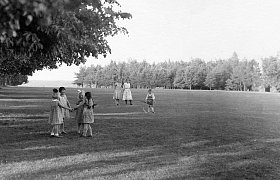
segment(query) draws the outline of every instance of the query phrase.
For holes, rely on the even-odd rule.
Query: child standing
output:
[[[113,99],[115,99],[115,103],[118,107],[119,103],[120,98],[121,100],[121,96],[122,86],[121,88],[122,85],[119,81],[118,83],[116,79],[115,81],[116,81],[114,85],[114,92]]]
[[[150,89],[149,88],[148,93],[146,97],[145,101],[148,105],[148,112],[152,111],[150,112],[155,113],[154,109],[153,105],[154,107],[155,100],[155,96],[153,92],[152,94],[152,89]]]
[[[82,120],[83,126],[83,132],[82,136],[85,137],[87,136],[87,132],[89,131],[89,136],[92,137],[92,129],[90,123],[91,125],[94,121],[93,109],[94,105],[94,104],[91,93],[90,92],[86,92],[85,95],[84,105],[83,112],[83,122]]]
[[[126,81],[123,85],[124,90],[123,93],[123,100],[125,101],[126,105],[128,100],[130,101],[130,105],[132,105],[132,99],[133,101],[132,94],[130,88],[131,85],[130,84],[129,79],[126,79]]]
[[[82,125],[83,119],[83,110],[84,106],[83,108],[85,102],[84,99],[85,94],[83,90],[81,92],[79,89],[78,93],[79,91],[78,96],[78,100],[76,104],[78,106],[75,108],[76,112],[75,119],[77,123],[78,127],[77,126],[77,131],[79,134],[82,133],[83,129],[83,123]]]
[[[60,95],[59,96],[59,100],[61,104],[65,107],[67,107],[71,109],[71,106],[67,98],[66,93],[65,95],[66,89],[64,87],[60,87],[59,90]],[[70,114],[68,109],[62,109],[63,121],[62,125],[61,126],[61,132],[62,134],[66,134],[64,127],[65,120],[70,119]]]
[[[59,129],[62,123],[63,123],[63,120],[62,109],[72,110],[71,109],[62,105],[59,100],[58,91],[57,89],[53,89],[53,94],[51,104],[51,109],[49,119],[49,123],[51,124],[52,128],[51,136],[58,137],[62,137],[60,136],[59,135]]]

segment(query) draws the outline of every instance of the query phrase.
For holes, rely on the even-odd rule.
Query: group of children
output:
[[[53,88],[53,92],[51,104],[51,109],[50,113],[49,122],[50,123],[52,127],[51,134],[52,137],[62,137],[61,134],[66,134],[65,130],[64,129],[64,122],[65,120],[70,118],[70,110],[71,112],[75,110],[76,110],[76,114],[75,119],[77,122],[78,128],[78,132],[81,136],[86,137],[88,132],[90,132],[88,136],[92,137],[92,129],[90,124],[94,123],[94,118],[93,109],[95,105],[90,92],[79,91],[78,98],[78,100],[75,108],[72,108],[69,102],[65,93],[66,89],[64,87],[60,87],[59,90]]]
[[[62,137],[61,134],[66,134],[64,127],[64,121],[70,118],[70,111],[76,111],[75,119],[77,123],[77,132],[83,137],[88,137],[86,136],[93,137],[91,125],[94,121],[94,117],[93,110],[95,105],[92,97],[91,92],[84,92],[83,90],[79,90],[78,96],[78,100],[75,108],[72,108],[69,102],[65,93],[66,89],[64,87],[60,87],[57,91],[56,87],[53,91],[51,105],[51,109],[50,113],[49,122],[51,125],[51,137]],[[148,112],[154,113],[154,109],[155,95],[150,88],[147,95],[145,99],[145,103],[147,103],[148,107]],[[143,108],[144,112],[147,113],[147,111]],[[87,135],[88,133],[89,131],[89,135]]]

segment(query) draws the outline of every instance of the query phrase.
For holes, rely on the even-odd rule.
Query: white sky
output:
[[[157,62],[164,61],[169,59],[173,61],[180,60],[189,61],[191,57],[199,57],[206,61],[230,57],[235,50],[240,58],[244,58],[260,60],[262,57],[275,56],[280,49],[280,0],[171,0],[118,0],[122,6],[122,10],[131,13],[133,17],[132,19],[119,22],[119,24],[127,28],[130,35],[119,35],[109,39],[109,43],[113,52],[104,59],[100,55],[100,59],[89,58],[85,66],[93,64],[107,65],[111,60],[122,61],[126,61],[130,59],[145,60],[149,62]],[[72,67],[63,66],[53,71],[45,70],[36,72],[29,80],[74,80],[74,73],[79,71],[79,67],[73,65]]]

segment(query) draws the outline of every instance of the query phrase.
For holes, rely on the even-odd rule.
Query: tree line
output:
[[[168,61],[150,64],[145,61],[139,62],[135,60],[132,60],[128,62],[118,62],[112,61],[107,65],[103,67],[99,65],[93,65],[89,67],[81,67],[78,73],[76,73],[76,78],[73,83],[79,86],[98,87],[110,87],[116,79],[122,81],[128,78],[130,81],[133,88],[147,88],[162,87],[170,89],[188,89],[223,90],[248,91],[255,91],[259,89],[259,87],[273,87],[280,88],[280,58],[276,57],[271,57],[262,59],[262,68],[256,60],[239,59],[237,53],[234,52],[231,58],[207,62],[199,58],[192,59],[188,62],[178,61],[174,62]]]

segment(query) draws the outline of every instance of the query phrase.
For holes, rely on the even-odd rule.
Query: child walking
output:
[[[60,95],[59,96],[59,100],[61,104],[65,107],[67,107],[71,109],[72,109],[70,104],[68,100],[65,91],[66,93],[66,91],[65,87],[60,87],[59,90]],[[66,134],[64,126],[65,120],[70,119],[70,114],[68,109],[62,109],[63,121],[61,125],[61,132],[62,134]]]
[[[58,137],[62,137],[60,136],[59,135],[59,131],[60,127],[63,122],[63,118],[62,109],[64,109],[71,110],[71,109],[62,105],[59,100],[58,91],[57,89],[53,89],[53,92],[51,104],[51,109],[49,119],[49,123],[50,123],[52,127],[51,136]]]
[[[150,112],[155,113],[154,109],[155,97],[154,93],[152,93],[152,89],[150,89],[149,88],[148,93],[146,97],[145,101],[148,105],[148,112]],[[143,110],[146,112],[144,108]]]
[[[91,125],[94,121],[93,109],[94,105],[94,104],[91,93],[86,91],[85,96],[83,111],[83,122],[82,120],[83,126],[83,131],[82,136],[85,137],[87,136],[87,132],[89,131],[89,137],[93,137]]]

